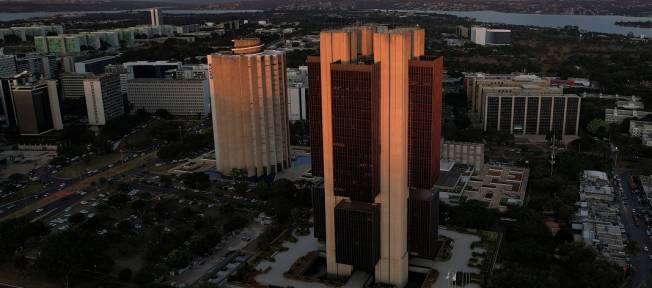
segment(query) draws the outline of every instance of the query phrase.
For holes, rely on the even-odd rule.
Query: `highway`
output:
[[[652,266],[649,258],[650,252],[642,251],[645,246],[652,248],[652,243],[646,233],[647,225],[644,220],[638,218],[638,225],[634,219],[635,215],[632,213],[632,209],[639,211],[644,211],[648,209],[645,204],[640,204],[637,195],[633,194],[628,179],[631,174],[627,171],[620,171],[618,174],[620,180],[622,191],[622,199],[627,201],[628,205],[623,205],[622,200],[620,204],[621,211],[621,221],[624,225],[630,240],[638,241],[641,250],[638,255],[631,257],[632,273],[631,278],[628,284],[628,287],[636,288],[640,287],[644,283],[648,288],[652,283],[651,270]]]

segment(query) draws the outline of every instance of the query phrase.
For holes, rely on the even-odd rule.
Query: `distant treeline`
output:
[[[614,23],[619,26],[631,27],[648,28],[652,28],[652,21],[618,21]]]

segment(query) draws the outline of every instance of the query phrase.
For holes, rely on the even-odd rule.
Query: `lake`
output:
[[[122,13],[132,11],[147,11],[147,9],[138,9],[134,10],[118,10],[96,11],[80,11],[46,12],[28,12],[6,13],[0,13],[0,22],[8,21],[21,20],[35,18],[49,17],[59,15],[82,15],[104,13]],[[176,10],[172,9],[170,10],[164,10],[164,14],[213,14],[236,13],[249,13],[262,12],[262,10]]]
[[[632,33],[637,36],[643,35],[645,37],[652,38],[652,28],[623,27],[615,25],[615,21],[652,21],[652,17],[636,17],[604,15],[560,15],[538,14],[508,13],[492,11],[426,11],[400,10],[404,12],[413,12],[447,14],[462,17],[466,17],[475,18],[478,22],[507,24],[512,25],[519,25],[556,28],[570,25],[579,27],[580,30],[593,32],[608,33],[625,35]],[[35,12],[13,13],[0,13],[0,21],[8,21],[41,17],[47,17],[64,14],[75,14],[114,13],[127,12],[127,10],[116,10],[114,11],[88,11],[66,12]],[[232,13],[263,12],[260,10],[163,10],[167,14],[215,14]],[[146,11],[146,9],[141,9],[136,11]]]
[[[560,15],[538,14],[507,13],[491,11],[410,11],[413,12],[420,12],[455,15],[453,16],[475,18],[477,22],[544,27],[556,28],[570,25],[579,27],[580,30],[595,32],[626,35],[632,33],[637,36],[643,35],[645,37],[652,38],[652,28],[647,28],[627,27],[615,25],[616,21],[652,21],[652,17],[635,17],[623,16],[601,15]]]

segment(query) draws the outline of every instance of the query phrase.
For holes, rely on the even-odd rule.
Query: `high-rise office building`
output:
[[[64,99],[82,99],[85,97],[84,84],[84,80],[94,75],[88,73],[61,73],[59,79],[60,79],[62,95]]]
[[[48,80],[42,82],[13,86],[13,99],[18,127],[21,135],[39,135],[54,130],[59,130],[63,129],[63,124],[61,115],[57,90],[57,80]]]
[[[285,53],[280,51],[262,51],[263,44],[257,39],[241,39],[235,41],[235,46],[230,54],[213,54],[208,56],[213,126],[217,167],[220,173],[230,174],[233,169],[243,169],[248,176],[263,176],[273,174],[290,166],[286,78]]]
[[[163,25],[163,16],[161,10],[158,8],[152,8],[150,10],[151,26],[159,26]]]
[[[124,106],[122,93],[120,91],[120,80],[118,74],[101,74],[103,75],[93,76],[83,80],[84,91],[89,125],[99,126],[104,125],[110,120],[124,114]]]
[[[320,56],[308,58],[310,100],[311,148],[313,159],[313,175],[324,177],[324,185],[314,193],[315,213],[325,213],[315,216],[315,233],[318,238],[326,238],[327,271],[330,275],[347,276],[356,270],[374,273],[375,281],[402,287],[407,283],[409,254],[432,259],[437,235],[437,192],[431,189],[438,174],[440,137],[442,58],[424,57],[425,30],[418,28],[400,28],[379,32],[373,27],[356,27],[322,32],[320,36]]]

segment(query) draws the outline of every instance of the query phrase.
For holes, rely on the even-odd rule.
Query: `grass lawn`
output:
[[[36,183],[32,183],[16,193],[6,198],[4,198],[0,200],[0,204],[2,204],[18,200],[23,198],[28,197],[41,191],[42,191],[42,188],[40,184]]]
[[[100,155],[95,155],[91,158],[86,160],[82,160],[79,162],[65,167],[54,176],[64,178],[73,178],[85,173],[90,170],[98,169],[120,160],[126,155],[120,152],[115,152],[115,153]]]
[[[12,264],[4,264],[0,266],[0,282],[4,284],[8,284],[18,286],[18,287],[33,288],[39,287],[40,288],[59,288],[64,286],[55,280],[44,278],[37,275],[33,275],[25,274],[15,269]]]

